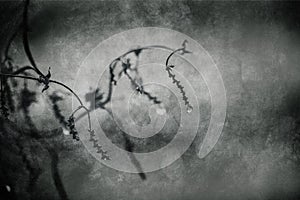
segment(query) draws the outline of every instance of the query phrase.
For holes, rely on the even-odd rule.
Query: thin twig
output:
[[[113,85],[116,85],[116,80],[114,79],[115,75],[114,76],[114,71],[116,67],[118,62],[120,62],[123,58],[132,53],[134,53],[138,56],[143,50],[160,49],[172,51],[174,51],[173,49],[166,46],[160,45],[149,45],[151,46],[140,47],[133,49],[130,50],[124,53],[120,56],[116,58],[111,62],[109,66],[110,70],[110,75],[109,79],[110,79],[109,85],[108,94],[106,98],[103,102],[101,102],[98,104],[100,108],[104,108],[107,103],[110,102],[111,98],[112,91],[113,89]]]
[[[180,91],[181,95],[182,93],[182,98],[184,102],[187,107],[188,112],[190,112],[193,108],[188,99],[184,90],[184,88],[180,83],[180,81],[176,79],[176,75],[172,73],[172,68],[176,67],[173,65],[169,65],[169,61],[174,54],[180,52],[181,52],[182,55],[186,53],[192,53],[186,50],[186,45],[187,41],[185,40],[182,45],[182,48],[175,50],[167,57],[165,65],[166,68],[165,68],[168,74],[169,78],[171,78],[173,82],[177,87]]]
[[[91,123],[89,110],[84,106],[80,98],[79,97],[71,88],[64,84],[58,81],[53,80],[49,80],[50,83],[53,83],[61,86],[70,91],[76,98],[80,104],[81,108],[85,109],[86,110],[88,115],[89,129],[91,129]],[[38,78],[26,76],[20,75],[8,74],[0,73],[1,76],[5,76],[9,77],[20,78],[24,79],[33,80],[39,82],[40,82],[40,79]]]

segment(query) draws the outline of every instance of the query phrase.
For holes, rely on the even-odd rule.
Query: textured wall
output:
[[[73,86],[76,73],[82,61],[99,42],[115,34],[131,28],[154,26],[177,30],[195,39],[211,54],[222,75],[226,89],[228,102],[226,123],[221,137],[215,148],[205,159],[201,160],[196,156],[201,138],[201,133],[196,139],[194,143],[183,156],[167,168],[146,174],[146,180],[142,180],[139,175],[119,172],[106,167],[93,158],[81,144],[64,137],[49,141],[58,151],[58,167],[61,178],[69,199],[231,199],[298,199],[300,195],[299,163],[300,99],[300,45],[299,34],[300,28],[299,3],[287,2],[228,2],[174,1],[93,1],[89,2],[53,1],[33,1],[30,7],[30,42],[35,59],[45,73],[50,65],[52,69],[52,77]],[[26,139],[22,142],[28,151],[27,155],[36,155],[32,160],[42,170],[31,196],[36,199],[60,199],[51,174],[53,157],[49,156],[41,146],[35,144],[34,140]],[[18,153],[14,151],[14,145],[1,146],[1,184],[6,184],[6,179],[12,184],[20,197],[29,198],[29,193],[24,186],[28,184],[28,171]],[[50,130],[59,126],[47,101],[46,94],[37,94],[37,102],[30,106],[33,121],[39,130]],[[4,13],[0,24],[6,28],[19,19],[15,13],[21,13],[22,7],[17,2],[1,3],[1,10],[12,10]],[[27,64],[22,47],[20,35],[13,42],[10,54],[18,64]],[[27,125],[20,114],[15,114],[15,126],[21,128]],[[70,97],[62,105],[62,110],[66,113],[71,112]],[[1,31],[1,44],[5,42],[8,32]],[[28,83],[31,89],[41,88],[32,83]],[[9,138],[1,143],[13,142]],[[13,136],[15,130],[9,128]]]

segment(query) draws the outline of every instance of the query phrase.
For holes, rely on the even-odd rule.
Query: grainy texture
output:
[[[212,56],[221,72],[226,88],[228,104],[226,121],[222,136],[214,149],[205,159],[201,160],[197,157],[197,148],[202,136],[197,137],[194,143],[182,157],[166,168],[146,174],[146,180],[141,179],[139,175],[119,172],[104,166],[94,159],[81,144],[61,134],[53,139],[34,139],[26,135],[15,141],[28,124],[24,119],[23,114],[14,114],[14,124],[1,122],[1,140],[0,176],[1,190],[6,185],[10,185],[17,199],[58,199],[62,198],[75,199],[185,199],[300,199],[300,193],[300,104],[300,4],[295,2],[273,2],[269,1],[255,2],[159,1],[80,1],[76,2],[66,1],[32,1],[29,12],[30,44],[35,58],[42,71],[46,73],[50,65],[52,69],[52,77],[72,86],[81,62],[99,42],[117,33],[132,28],[153,26],[173,29],[186,34],[200,43]],[[51,105],[44,94],[37,92],[36,101],[30,107],[32,121],[41,134],[49,134],[47,131],[60,127],[51,109]],[[1,20],[1,51],[16,26],[21,21],[18,17],[22,11],[21,2],[0,2]],[[18,64],[28,64],[23,51],[20,34],[12,44],[10,54]],[[62,113],[67,114],[71,113],[70,96],[61,103]],[[33,83],[27,83],[31,91],[42,90]],[[24,156],[19,154],[20,143],[23,147]],[[32,182],[28,181],[28,174],[33,174],[31,178]],[[21,90],[14,90],[16,97]],[[29,164],[24,161],[24,157],[28,157]],[[111,127],[112,137],[115,130]],[[54,91],[56,87],[48,89]]]

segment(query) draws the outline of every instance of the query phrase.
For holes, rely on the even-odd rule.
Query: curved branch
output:
[[[77,112],[81,109],[87,110],[86,111],[88,115],[88,121],[90,122],[91,121],[90,118],[89,110],[84,106],[82,105],[80,106],[72,112],[70,116],[74,116],[76,113]],[[90,131],[91,129],[91,123],[89,123],[89,129]]]
[[[19,75],[15,75],[14,73],[12,74],[0,73],[1,76],[5,76],[9,77],[20,78],[25,79],[34,80],[39,82],[39,79],[34,77],[25,76]]]
[[[81,107],[82,108],[86,110],[87,111],[89,127],[90,131],[91,129],[91,123],[90,116],[90,112],[83,104],[80,98],[79,97],[71,88],[64,84],[58,81],[53,80],[49,80],[49,83],[53,83],[59,85],[63,87],[69,91],[75,96],[79,103]],[[9,77],[20,78],[24,79],[33,80],[39,82],[40,82],[40,79],[38,78],[26,76],[19,75],[9,74],[0,73],[1,76],[5,76]]]
[[[175,53],[183,50],[183,48],[180,48],[175,50],[167,57],[166,62],[166,64],[164,65],[169,66],[168,64],[170,59]]]
[[[71,92],[76,98],[80,104],[80,110],[82,107],[85,111],[86,110],[88,116],[89,130],[91,130],[91,126],[92,128],[91,123],[90,116],[90,112],[84,105],[79,97],[71,88],[60,82],[52,80],[49,80],[49,83],[54,83],[62,86]]]
[[[112,83],[114,83],[115,86],[116,82],[114,78],[115,77],[114,72],[113,72],[115,68],[118,61],[116,58],[109,66],[110,70],[110,78],[109,85],[108,94],[105,100],[99,104],[99,107],[104,107],[106,103],[107,104],[111,99],[111,98],[113,87]]]
[[[13,73],[15,75],[20,74],[28,70],[33,70],[34,71],[36,70],[32,67],[30,66],[25,66],[17,70]]]
[[[83,105],[83,104],[80,98],[79,97],[71,88],[64,84],[58,81],[52,80],[50,78],[49,83],[54,83],[62,86],[71,92],[76,98],[80,104],[82,107]]]
[[[45,76],[38,68],[35,62],[30,49],[28,38],[28,12],[29,0],[25,0],[24,10],[23,15],[23,44],[24,50],[26,54],[26,55],[30,62],[37,74],[43,77],[45,77]]]
[[[130,50],[124,53],[120,56],[116,58],[111,62],[109,66],[110,70],[110,75],[109,80],[110,78],[108,94],[105,100],[104,101],[99,103],[97,107],[104,108],[107,103],[111,100],[111,96],[113,88],[113,84],[112,83],[116,84],[116,82],[114,79],[114,70],[118,62],[123,58],[129,54],[134,53],[137,55],[143,50],[157,49],[161,49],[165,50],[174,51],[173,49],[166,46],[160,45],[149,45],[151,46],[140,47],[133,49]]]
[[[187,107],[187,111],[190,112],[193,108],[193,107],[190,103],[187,96],[186,95],[186,91],[185,93],[184,88],[180,83],[180,81],[176,79],[176,75],[172,73],[172,68],[176,67],[173,65],[169,65],[169,62],[172,56],[176,53],[181,51],[181,53],[182,55],[186,53],[192,53],[186,50],[186,46],[187,40],[185,40],[182,45],[182,48],[175,50],[167,57],[165,65],[166,68],[164,69],[167,71],[169,78],[171,78],[173,82],[177,87],[182,95],[182,99]]]
[[[126,52],[117,58],[117,59],[120,58],[124,57],[129,54],[135,52],[139,51],[140,54],[140,51],[144,50],[155,49],[160,49],[173,51],[173,49],[166,46],[160,45],[151,45],[149,46],[141,47],[133,49],[130,50]]]

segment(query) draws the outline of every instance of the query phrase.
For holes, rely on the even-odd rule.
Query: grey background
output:
[[[186,153],[174,163],[165,169],[146,174],[146,180],[142,180],[139,175],[119,172],[106,167],[93,158],[82,145],[65,136],[49,141],[53,145],[60,146],[58,167],[61,179],[69,199],[209,199],[298,199],[300,195],[299,157],[300,73],[300,48],[299,33],[300,29],[299,2],[273,2],[269,1],[249,2],[155,1],[75,1],[33,1],[30,7],[30,44],[34,55],[41,69],[45,72],[51,65],[53,77],[71,86],[81,62],[99,42],[117,33],[131,28],[153,26],[173,29],[181,32],[198,41],[212,56],[222,75],[227,93],[228,104],[226,121],[222,136],[213,151],[203,160],[197,159],[197,147],[201,139],[201,134]],[[11,183],[19,199],[60,199],[51,174],[51,159],[40,144],[26,136],[23,142],[26,154],[31,158],[33,164],[42,170],[32,192],[26,190],[29,172],[20,155],[14,151],[13,140],[8,136],[1,146],[1,184]],[[1,2],[1,49],[20,20],[22,9],[20,2]],[[48,105],[46,95],[38,94],[36,103],[31,106],[31,117],[40,131],[50,130],[59,126]],[[17,63],[27,64],[22,47],[20,34],[13,43],[10,53]],[[27,126],[20,112],[14,115],[14,126],[22,129]],[[64,112],[68,114],[71,110],[69,96],[62,105]],[[40,88],[30,83],[32,90]],[[10,129],[12,135],[17,134]]]

